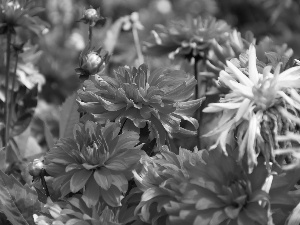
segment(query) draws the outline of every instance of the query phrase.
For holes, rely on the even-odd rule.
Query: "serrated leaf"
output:
[[[42,204],[38,200],[37,194],[34,190],[30,189],[28,185],[24,186],[20,183],[12,176],[8,176],[1,171],[0,172],[0,211],[4,213],[10,222],[15,225],[34,225],[33,214],[37,213],[42,209]]]
[[[59,128],[60,132],[60,138],[74,137],[73,136],[73,128],[75,124],[79,122],[79,116],[78,107],[76,101],[77,93],[73,93],[71,96],[69,96],[63,104],[62,106],[61,113]]]

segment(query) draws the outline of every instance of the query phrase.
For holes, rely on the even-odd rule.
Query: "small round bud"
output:
[[[99,68],[101,65],[102,59],[97,53],[93,52],[87,54],[84,61],[82,68],[88,71],[91,75],[97,73]]]
[[[42,170],[44,167],[44,165],[42,161],[38,159],[34,159],[34,161],[30,163],[29,163],[28,167],[29,171],[29,174],[34,177],[37,177],[41,175]]]
[[[90,20],[94,20],[98,18],[98,15],[97,10],[96,10],[92,8],[89,9],[88,9],[84,12],[84,16],[85,18]]]

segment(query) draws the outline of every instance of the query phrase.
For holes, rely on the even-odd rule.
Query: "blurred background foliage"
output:
[[[75,70],[78,66],[80,52],[85,48],[88,42],[88,26],[77,21],[82,17],[84,9],[89,7],[100,8],[101,16],[108,18],[104,26],[96,27],[93,33],[93,46],[97,48],[103,46],[111,51],[112,56],[108,68],[111,70],[121,65],[136,65],[136,52],[131,31],[120,31],[118,39],[114,41],[113,37],[120,27],[120,18],[127,16],[134,12],[138,12],[144,29],[139,31],[139,36],[142,43],[150,39],[151,31],[156,24],[166,24],[172,20],[185,19],[190,13],[194,16],[212,15],[219,19],[225,20],[229,25],[238,30],[244,35],[247,31],[251,31],[258,40],[268,35],[276,43],[281,44],[285,43],[294,50],[295,58],[299,58],[300,46],[297,42],[300,37],[300,23],[295,22],[300,20],[300,1],[296,0],[216,0],[99,0],[36,0],[37,4],[47,9],[39,16],[50,24],[49,29],[45,30],[43,36],[39,38],[31,38],[33,43],[39,45],[42,53],[38,58],[36,64],[40,73],[46,78],[42,87],[34,118],[31,125],[30,138],[27,144],[26,156],[34,156],[47,150],[45,130],[45,123],[56,140],[59,136],[59,125],[60,111],[59,107],[78,87],[80,83]],[[177,66],[166,57],[153,57],[145,56],[145,61],[149,64],[151,69],[162,66]]]

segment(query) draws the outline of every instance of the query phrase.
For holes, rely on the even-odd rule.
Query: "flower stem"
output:
[[[199,88],[200,84],[199,86],[198,75],[198,61],[200,61],[196,58],[195,57],[194,68],[194,75],[197,82],[197,85],[195,87],[195,99],[198,99],[199,92]],[[201,128],[200,119],[200,114],[199,110],[196,110],[196,118],[199,124],[199,126],[197,130],[197,145],[199,151],[201,146],[200,133],[200,126]]]
[[[6,63],[6,71],[5,90],[5,109],[4,113],[5,117],[5,131],[4,146],[6,146],[8,142],[9,138],[9,132],[10,128],[9,119],[9,102],[8,98],[9,94],[9,79],[10,61],[10,53],[11,33],[9,30],[7,33],[7,40]]]
[[[12,87],[11,96],[10,100],[11,98],[10,107],[10,112],[8,116],[8,124],[11,124],[11,118],[14,111],[15,103],[13,99],[14,99],[14,91],[16,79],[16,74],[18,62],[19,56],[18,51],[16,54],[16,60],[15,64],[14,71],[12,79]]]
[[[93,26],[89,25],[88,38],[88,48],[91,48],[92,40],[92,36],[93,32],[92,32],[93,30]]]
[[[201,141],[201,127],[203,127],[202,123],[203,119],[203,110],[205,106],[205,101],[203,101],[200,107],[197,111],[197,119],[199,123],[198,136],[197,141],[198,139],[198,149],[200,149],[203,147]],[[206,96],[207,82],[205,78],[201,77],[199,78],[202,78],[198,80],[198,84],[199,88],[198,97],[199,99],[204,97]],[[204,58],[200,61],[201,65],[201,71],[206,71],[206,58]]]
[[[40,176],[42,185],[45,190],[46,194],[47,197],[51,196],[50,195],[46,182],[44,176],[45,171],[46,170],[42,169],[42,172]]]
[[[138,34],[137,29],[134,25],[132,28],[132,30],[133,36],[136,50],[137,52],[139,64],[140,65],[144,63],[144,59],[141,48]]]
[[[121,127],[118,135],[120,135],[121,134],[125,124],[126,123],[128,118],[126,118]]]

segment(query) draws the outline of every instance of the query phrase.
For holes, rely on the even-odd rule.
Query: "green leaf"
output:
[[[75,124],[79,122],[79,116],[78,107],[76,101],[77,93],[73,93],[72,95],[68,97],[64,103],[63,103],[61,111],[61,117],[59,126],[60,134],[60,138],[73,137],[73,128]]]
[[[47,145],[49,149],[53,148],[55,143],[53,136],[49,127],[46,122],[45,120],[44,122],[44,133]]]
[[[39,203],[37,193],[33,190],[27,185],[24,186],[20,183],[12,176],[8,176],[1,171],[0,172],[0,211],[4,213],[9,221],[15,225],[34,225],[33,214],[38,213],[42,207],[42,203]]]

